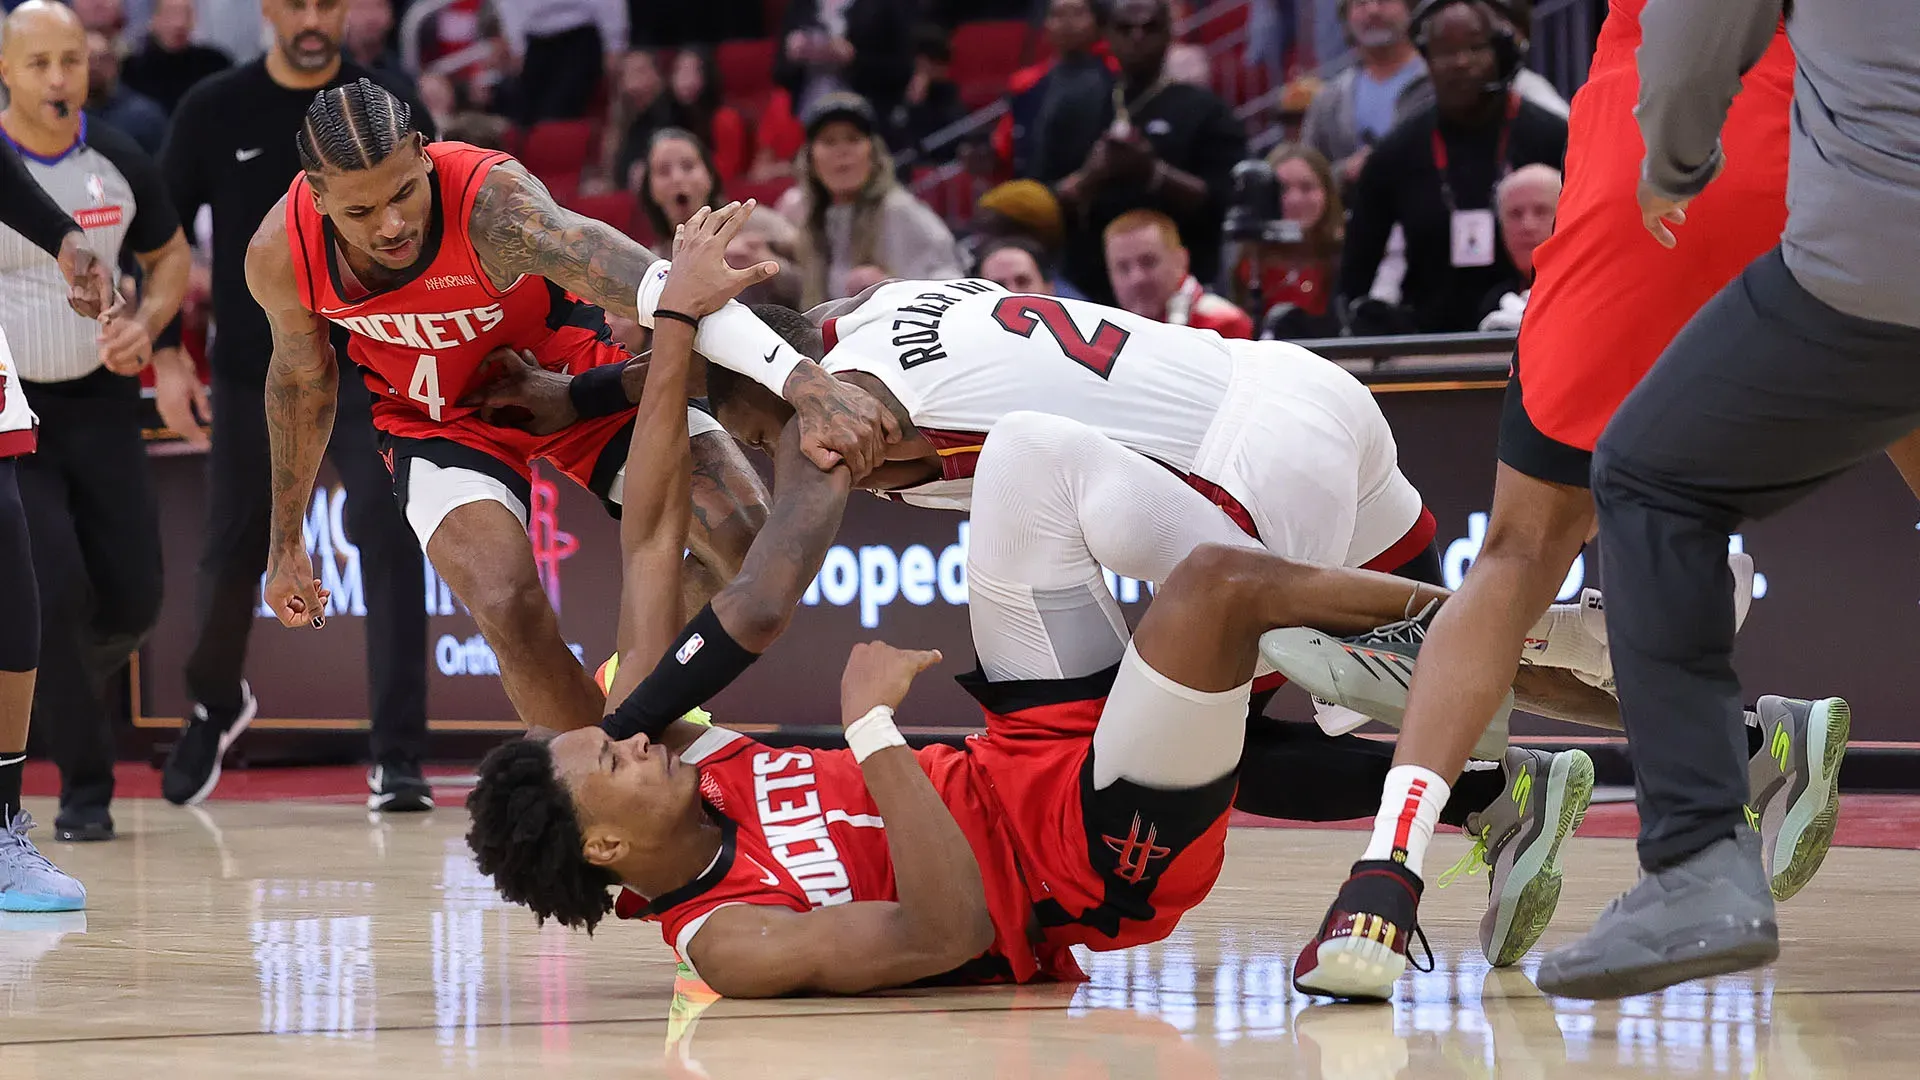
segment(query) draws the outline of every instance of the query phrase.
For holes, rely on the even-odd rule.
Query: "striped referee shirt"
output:
[[[178,228],[177,214],[160,181],[157,166],[129,137],[83,113],[79,136],[74,145],[55,157],[41,157],[13,143],[34,179],[85,231],[90,245],[103,259],[116,260],[123,247],[142,255],[165,246]],[[68,286],[58,267],[30,238],[0,225],[0,325],[9,340],[17,373],[26,382],[63,382],[87,376],[99,367],[98,323],[75,314],[68,305]]]

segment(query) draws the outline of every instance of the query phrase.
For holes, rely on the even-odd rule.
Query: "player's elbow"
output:
[[[716,596],[712,605],[724,628],[744,650],[757,654],[765,652],[785,631],[791,620],[798,598],[784,595],[772,595],[772,591],[759,587],[758,579],[743,573]]]

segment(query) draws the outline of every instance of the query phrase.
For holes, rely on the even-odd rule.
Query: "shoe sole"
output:
[[[1391,999],[1393,988],[1408,967],[1407,957],[1386,945],[1366,938],[1349,935],[1320,942],[1316,954],[1316,964],[1312,971],[1295,975],[1294,985],[1301,992],[1350,1001],[1384,1002]]]
[[[198,806],[208,798],[217,785],[222,773],[224,756],[230,747],[247,728],[256,715],[258,706],[257,698],[250,696],[234,721],[220,737],[217,751],[214,756],[212,769],[207,779],[194,795],[177,805],[184,806]]]
[[[435,808],[431,796],[420,793],[387,793],[370,795],[367,801],[367,808],[371,811],[385,813],[402,813],[425,812]]]
[[[1722,937],[1727,943],[1716,947],[1707,935],[1696,941],[1687,955],[1646,965],[1588,972],[1556,981],[1543,964],[1536,980],[1538,988],[1549,995],[1586,1000],[1610,1000],[1652,993],[1680,983],[1747,970],[1769,964],[1779,957],[1779,945],[1776,926],[1770,921],[1762,923],[1757,938],[1753,927],[1742,927]]]
[[[81,911],[85,909],[85,898],[73,899],[67,898],[24,896],[4,893],[0,893],[0,912],[17,913],[51,913]]]
[[[1495,967],[1512,966],[1534,947],[1551,921],[1562,890],[1563,876],[1558,857],[1565,842],[1577,832],[1589,807],[1595,778],[1593,762],[1585,752],[1576,750],[1556,756],[1548,778],[1544,815],[1557,823],[1549,843],[1537,842],[1517,858],[1497,901],[1499,911],[1491,940],[1503,944],[1498,950],[1485,949],[1489,963]]]
[[[1260,645],[1263,657],[1283,674],[1315,696],[1352,709],[1380,721],[1397,725],[1404,715],[1414,660],[1397,654],[1364,654],[1346,647],[1321,632],[1303,628],[1280,628],[1263,635]]]
[[[1770,880],[1770,890],[1776,901],[1786,901],[1800,892],[1822,866],[1836,832],[1839,803],[1838,775],[1850,733],[1850,705],[1838,697],[1815,701],[1808,725],[1807,758],[1811,779],[1799,798],[1789,808],[1773,847],[1774,865],[1781,868]]]

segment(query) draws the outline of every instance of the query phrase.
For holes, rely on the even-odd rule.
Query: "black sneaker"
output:
[[[246,682],[241,681],[242,704],[237,711],[212,709],[198,703],[171,750],[163,768],[162,795],[174,805],[196,806],[209,796],[220,778],[223,758],[230,746],[245,730],[257,713],[257,702]]]
[[[417,761],[397,759],[379,763],[368,773],[368,784],[371,793],[367,801],[368,810],[379,812],[421,812],[433,809],[432,791]]]
[[[1385,1001],[1391,998],[1393,987],[1408,966],[1410,946],[1416,938],[1425,950],[1425,940],[1418,927],[1417,908],[1423,886],[1421,880],[1398,861],[1357,861],[1317,933],[1294,962],[1293,983],[1301,992],[1351,1001]],[[1427,965],[1419,970],[1432,970],[1432,955],[1427,951]]]
[[[60,808],[55,821],[55,835],[61,842],[87,842],[108,841],[115,838],[115,827],[108,808],[104,806],[74,805]]]

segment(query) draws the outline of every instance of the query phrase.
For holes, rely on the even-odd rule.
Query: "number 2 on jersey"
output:
[[[1005,330],[1029,338],[1042,326],[1052,335],[1066,356],[1103,378],[1108,378],[1118,356],[1130,337],[1130,332],[1105,319],[1099,322],[1091,338],[1083,336],[1063,303],[1053,297],[1016,295],[998,301],[993,311],[994,320]]]
[[[437,357],[432,354],[420,354],[408,390],[409,398],[424,405],[432,421],[440,421],[445,400],[440,394],[440,384],[437,366]]]

